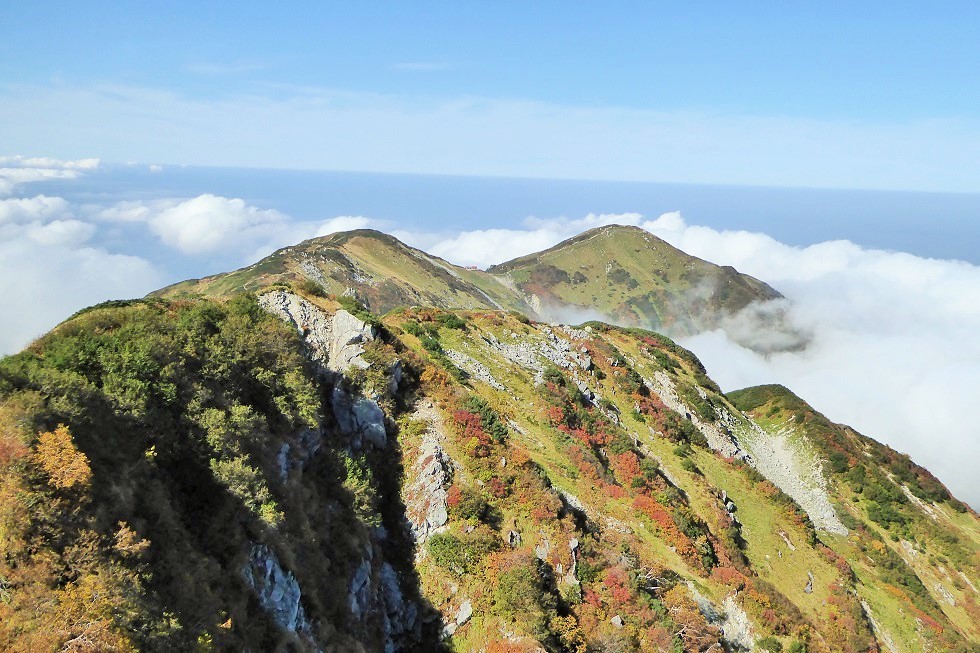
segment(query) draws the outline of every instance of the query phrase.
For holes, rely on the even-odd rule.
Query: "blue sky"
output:
[[[8,3],[0,12],[0,143],[21,154],[209,165],[790,186],[979,192],[976,151],[980,151],[979,5],[975,3],[788,3],[776,11],[770,3],[534,3],[278,3],[274,6],[186,3],[32,3]]]

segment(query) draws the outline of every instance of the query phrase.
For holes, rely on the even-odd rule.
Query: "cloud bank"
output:
[[[142,295],[160,283],[162,276],[146,259],[128,254],[115,254],[89,242],[97,232],[97,226],[77,218],[73,207],[61,198],[41,196],[0,200],[0,298],[4,315],[0,329],[0,352],[16,351],[76,310],[107,299]]]

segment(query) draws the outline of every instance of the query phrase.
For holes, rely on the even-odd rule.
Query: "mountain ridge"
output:
[[[150,294],[157,296],[208,295],[225,296],[243,289],[258,291],[274,283],[307,279],[334,294],[353,294],[371,310],[380,314],[404,306],[427,305],[450,309],[490,308],[521,311],[535,318],[558,318],[569,311],[588,312],[607,321],[668,331],[676,337],[722,326],[725,318],[736,314],[754,302],[764,304],[783,298],[774,288],[729,266],[718,266],[688,255],[639,227],[608,225],[583,232],[541,252],[525,255],[483,270],[464,268],[405,244],[392,236],[369,228],[332,234],[280,249],[256,263],[233,272],[179,282]],[[567,261],[590,261],[592,270],[588,277]],[[608,240],[596,249],[596,240]]]
[[[465,651],[794,651],[975,651],[980,643],[980,518],[912,459],[823,416],[785,387],[773,385],[722,393],[696,355],[656,331],[592,321],[575,326],[530,319],[520,312],[482,305],[464,311],[419,304],[374,315],[353,297],[300,273],[294,247],[247,270],[260,292],[238,291],[243,275],[212,278],[210,298],[183,289],[168,296],[102,304],[78,313],[16,355],[0,360],[0,649],[58,651],[74,641],[116,650]],[[350,273],[335,253],[375,281],[392,254],[415,257],[394,238],[356,231],[301,247],[320,272]],[[423,265],[419,297],[468,291]],[[609,229],[591,236],[620,246],[622,231]],[[362,284],[379,298],[408,290]],[[550,252],[578,256],[587,238]],[[515,263],[522,270],[553,259],[537,257]]]

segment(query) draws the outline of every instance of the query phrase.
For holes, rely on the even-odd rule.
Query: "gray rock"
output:
[[[354,572],[350,582],[348,594],[348,605],[353,616],[358,619],[362,618],[363,612],[369,605],[370,595],[371,561],[365,558]]]
[[[471,600],[465,599],[461,604],[456,614],[456,618],[455,622],[457,626],[461,626],[468,622],[472,616],[473,612]]]
[[[369,444],[379,449],[385,448],[387,441],[387,436],[384,413],[377,403],[369,399],[362,397],[355,398],[339,386],[334,386],[331,402],[335,418],[341,433],[351,437],[354,448],[359,448],[364,444]]]
[[[366,369],[371,365],[360,356],[364,351],[362,343],[376,339],[377,333],[374,327],[367,324],[345,310],[338,310],[334,315],[332,321],[332,337],[330,341],[330,367],[338,371],[343,371],[351,367]]]
[[[616,628],[623,628],[624,623],[620,615],[616,614],[610,621]]]
[[[814,577],[811,571],[807,572],[808,577],[808,581],[804,589],[804,593],[808,594],[812,593],[813,589]]]
[[[389,374],[388,391],[390,395],[395,395],[397,392],[403,377],[403,368],[400,360],[396,360],[391,366],[389,370]]]
[[[283,569],[274,552],[267,545],[255,544],[251,550],[248,561],[242,570],[242,575],[257,597],[260,605],[283,630],[309,635],[311,631],[310,626],[300,601],[302,595],[300,586],[292,573]]]
[[[442,529],[448,521],[448,487],[452,480],[453,463],[440,444],[443,438],[441,419],[436,411],[430,406],[417,410],[413,417],[426,421],[429,425],[423,436],[417,459],[411,468],[411,482],[404,487],[403,493],[409,525],[416,543],[421,544],[432,534]]]

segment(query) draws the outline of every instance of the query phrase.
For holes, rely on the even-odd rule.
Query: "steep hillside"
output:
[[[980,603],[975,583],[980,576],[980,533],[977,529],[977,515],[948,491],[933,475],[907,457],[843,425],[833,424],[783,386],[760,386],[728,394],[730,399],[749,414],[773,441],[793,451],[807,452],[825,461],[823,465],[839,515],[850,530],[848,538],[828,542],[838,554],[850,561],[858,581],[857,590],[874,622],[876,631],[889,650],[921,650],[915,646],[902,645],[930,629],[938,632],[944,627],[929,618],[941,609],[974,641],[980,640]]]
[[[0,643],[4,650],[84,650],[77,642],[144,650],[698,651],[976,651],[980,524],[976,517],[923,469],[869,439],[829,422],[781,387],[764,387],[723,396],[694,355],[654,332],[591,323],[577,327],[542,324],[505,311],[409,308],[375,318],[353,302],[300,282],[226,300],[146,300],[84,311],[0,366]]]
[[[570,314],[567,309],[613,317],[616,323],[644,327],[679,335],[688,335],[718,326],[724,318],[744,308],[752,302],[776,299],[779,293],[761,281],[728,267],[720,267],[684,253],[641,228],[614,225],[590,230],[547,250],[492,267],[487,271],[493,276],[507,279],[525,294],[540,313]]]

